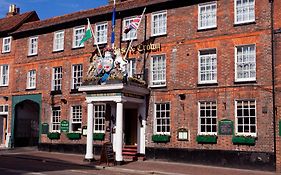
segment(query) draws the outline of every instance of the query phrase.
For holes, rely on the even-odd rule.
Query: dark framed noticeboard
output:
[[[219,121],[219,128],[218,126],[219,130],[219,135],[233,135],[233,121],[226,119]]]

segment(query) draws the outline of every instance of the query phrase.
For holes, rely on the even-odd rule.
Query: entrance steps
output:
[[[125,145],[123,148],[122,152],[123,158],[123,159],[127,161],[131,161],[144,160],[144,156],[143,155],[139,155],[137,152],[137,146],[133,145]]]

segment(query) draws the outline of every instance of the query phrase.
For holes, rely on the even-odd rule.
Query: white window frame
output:
[[[127,33],[122,32],[123,36],[122,34],[122,40],[125,41],[131,40],[133,39],[137,39],[137,33],[136,29],[132,28],[134,29],[132,29]],[[121,31],[124,31],[126,26],[127,26],[137,17],[135,16],[133,17],[129,17],[124,19],[123,22],[123,30]]]
[[[255,20],[255,0],[254,0],[253,4],[254,2],[253,7],[254,5],[253,9],[254,8],[253,14],[254,12],[253,16],[253,19],[249,19],[250,17],[248,19],[248,20],[237,21],[238,19],[237,14],[238,16],[237,11],[237,1],[239,0],[234,0],[234,23],[236,24],[240,24],[254,22]],[[250,14],[249,12],[249,8],[248,11],[248,15]],[[249,0],[247,0],[248,2],[249,4]],[[240,0],[242,1],[244,0]],[[244,8],[246,8],[245,6]]]
[[[136,59],[134,58],[130,58],[132,59],[128,59],[127,69],[128,77],[133,77],[136,73]]]
[[[167,72],[166,63],[166,55],[164,54],[160,54],[162,55],[155,55],[151,56],[150,67],[150,72],[151,76],[150,77],[151,83],[150,83],[151,85],[149,86],[154,87],[162,87],[166,86],[166,70]],[[164,64],[165,70],[163,69],[159,70],[155,70],[153,69],[154,65],[153,60],[154,62],[154,58],[158,57],[156,58],[160,57],[164,57],[165,61],[164,59]],[[156,80],[153,80],[153,76],[155,71],[159,72],[163,72],[162,73],[164,77],[164,79],[158,80],[160,79]],[[159,66],[160,65],[156,66],[159,67]],[[159,76],[158,74],[157,76]]]
[[[161,11],[152,13],[151,16],[151,36],[158,36],[167,34],[167,21],[168,23],[167,18],[168,20],[167,15],[167,10],[163,11]],[[166,16],[165,18],[165,22],[164,26],[161,26],[162,29],[163,27],[164,31],[161,32],[159,31],[160,29],[157,29],[158,32],[155,32],[154,27],[154,22],[155,24],[154,17],[155,16],[160,16],[164,15]],[[159,28],[160,28],[160,23],[158,27]],[[157,23],[159,23],[158,21]]]
[[[106,120],[105,122],[106,108],[106,104],[102,103],[96,103],[98,104],[94,104],[93,111],[94,126],[93,131],[95,133],[105,133],[105,124]],[[97,117],[103,122],[101,123],[96,123],[97,119],[98,121]],[[96,125],[98,128],[101,127],[104,129],[96,129]],[[97,110],[96,111],[96,107],[100,109]],[[104,110],[101,109],[102,107],[102,105]]]
[[[106,22],[99,22],[101,23],[97,23],[95,26],[95,36],[96,34],[95,40],[95,44],[105,44],[107,43],[108,31],[108,23]],[[99,30],[99,27],[102,27],[103,25],[104,29],[105,30]]]
[[[215,1],[212,2],[200,4],[198,4],[198,27],[199,31],[201,29],[206,29],[213,28],[217,27],[217,2]],[[215,4],[215,12],[211,11],[210,13],[205,13],[205,16],[210,15],[208,16],[212,16],[214,12],[215,14],[215,18],[209,17],[212,19],[205,18],[204,23],[201,22],[203,21],[201,17],[203,15],[202,12],[202,8],[205,8],[210,7],[211,10],[213,5],[214,6]],[[209,24],[213,22],[214,22],[214,24]],[[201,24],[205,24],[204,26]]]
[[[56,107],[51,108],[51,129],[50,127],[51,132],[56,132],[60,133],[62,131],[60,131],[61,115],[61,108],[60,106],[56,106]],[[56,128],[53,127],[57,126],[56,127]],[[54,113],[55,112],[57,113]],[[57,115],[54,115],[55,114]]]
[[[0,65],[0,86],[8,86],[9,84],[9,65],[5,64],[4,65]]]
[[[251,99],[249,100],[235,100],[235,134],[238,136],[250,136],[257,137],[257,109],[256,100]],[[248,123],[249,128],[249,132],[238,132],[238,122],[237,105],[238,101],[241,101],[242,103],[246,102],[250,103],[254,101],[255,105],[255,124],[251,124],[250,115],[250,110],[249,113],[249,125]],[[255,125],[255,132],[250,132],[251,129],[250,128],[251,125]],[[245,123],[242,124],[243,129],[245,129],[244,126],[245,128]],[[243,120],[244,122],[244,117],[246,116],[243,116]],[[250,107],[250,105],[248,106]],[[252,108],[248,108],[250,109]]]
[[[33,70],[29,70],[27,73],[27,84],[26,89],[36,89],[36,71],[34,68]]]
[[[206,49],[202,50],[199,50],[198,55],[198,83],[200,84],[217,83],[217,50],[215,49]],[[209,74],[209,76],[215,75],[214,79],[210,80],[202,80],[201,76],[203,73],[203,71],[205,71],[205,75]],[[205,70],[201,70],[202,66],[200,65],[204,63],[201,62],[203,58],[204,60],[205,58]],[[207,58],[205,57],[211,57],[211,62],[209,66],[206,62],[206,60]],[[202,54],[202,52],[209,52],[211,53],[209,54]],[[212,58],[215,58],[215,63],[213,62]],[[207,67],[211,67],[211,69],[209,70],[207,70]],[[213,54],[210,52],[215,52],[215,54]],[[213,67],[215,68],[214,70],[212,69]],[[213,65],[214,63],[214,67]]]
[[[201,135],[217,135],[218,127],[218,119],[217,114],[218,116],[217,106],[217,102],[215,101],[199,101],[198,104],[198,134]],[[206,131],[204,133],[201,129],[201,124],[202,126],[201,119],[205,118],[205,130],[207,130],[207,125],[209,125],[211,126],[211,130],[210,132]],[[213,104],[215,105],[215,109],[210,109],[210,115],[208,117],[206,114],[207,109],[206,108],[208,102],[211,108]],[[204,105],[205,105],[205,116],[202,117],[201,114],[201,106]],[[212,116],[212,110],[215,110],[216,114],[216,116]],[[216,131],[212,131],[212,126],[215,125]],[[209,124],[207,124],[207,119],[210,118],[211,123]],[[216,121],[217,122],[213,123],[212,119],[215,118]]]
[[[73,39],[72,48],[79,48],[84,47],[84,43],[83,43],[80,45],[79,45],[85,34],[85,26],[79,26],[81,27],[77,27],[73,28]],[[81,33],[76,34],[76,31],[81,31]]]
[[[160,103],[155,103],[154,106],[154,134],[159,134],[170,135],[171,133],[171,103],[169,102],[158,102]],[[162,111],[160,106],[160,111],[159,111],[161,115],[161,112],[164,112],[165,113],[165,117],[161,117],[161,120],[160,118],[162,125],[160,127],[163,125],[164,126],[169,127],[169,131],[161,131],[157,131],[158,124],[157,123],[157,105],[165,105],[165,109],[165,110]],[[169,120],[169,124],[163,124],[163,120]],[[168,110],[166,109],[167,107],[166,105],[169,105],[169,109]],[[166,115],[168,112],[169,116],[167,117]],[[162,128],[160,129],[162,130]]]
[[[61,91],[62,89],[62,78],[63,74],[62,70],[62,66],[58,66],[60,67],[53,67],[52,72],[52,91]],[[56,69],[60,70],[60,72],[56,72]]]
[[[56,31],[58,32],[54,32],[53,46],[53,50],[54,52],[59,51],[65,50],[64,49],[64,31]]]
[[[82,131],[82,106],[80,105],[75,105],[71,106],[71,116],[70,114],[71,118],[70,127],[70,131],[73,132],[81,133]],[[71,124],[81,124],[81,128],[78,128],[78,131],[73,131],[73,125]]]
[[[29,44],[28,44],[29,46],[28,51],[28,55],[30,56],[37,55],[38,53],[38,37],[36,36],[34,37],[30,37],[29,40]]]
[[[10,36],[11,37],[7,37],[3,38],[2,53],[9,53],[11,51],[11,47],[12,37]],[[8,41],[7,43],[5,42]]]
[[[72,87],[70,88],[74,89],[78,89],[78,87],[82,85],[83,73],[83,64],[74,64],[76,65],[72,65]]]
[[[1,104],[3,105],[0,105],[0,115],[8,115],[9,105],[5,104]]]
[[[257,74],[256,65],[257,65],[256,58],[256,45],[254,44],[250,44],[246,45],[243,45],[235,46],[235,82],[240,82],[251,81],[255,81],[256,79]],[[243,78],[238,78],[238,64],[242,64],[244,63],[242,62],[243,63],[238,63],[238,48],[242,48],[243,50],[243,47],[250,47],[253,46],[254,48],[255,53],[254,54],[254,58],[255,66],[254,64],[255,73],[255,77]],[[251,68],[250,69],[249,67],[248,72],[251,76]],[[249,61],[243,64],[248,64],[252,63],[254,63]],[[248,55],[245,57],[249,59],[249,55]],[[242,71],[245,72],[247,71]],[[243,60],[243,58],[241,59]],[[243,53],[242,54],[243,56]]]

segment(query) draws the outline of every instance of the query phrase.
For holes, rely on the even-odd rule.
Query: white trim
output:
[[[252,81],[256,81],[257,73],[257,60],[256,55],[257,51],[256,48],[256,44],[248,44],[244,45],[236,45],[235,48],[235,67],[234,65],[235,69],[235,82],[241,82]],[[255,52],[255,77],[251,78],[238,78],[237,69],[237,48],[240,47],[246,47],[248,46],[254,46]]]
[[[3,38],[3,39],[2,42],[3,40],[2,45],[2,53],[9,53],[11,50],[12,37],[11,36]],[[6,47],[5,42],[7,40],[9,40],[9,43],[7,44],[8,46],[8,50],[5,50],[5,45]]]
[[[164,11],[153,12],[151,15],[151,36],[159,36],[167,34],[167,30],[168,30],[167,28],[168,24],[167,26],[168,20],[168,15],[167,10],[162,10]],[[156,33],[156,35],[153,31],[154,27],[153,29],[153,21],[154,23],[153,17],[156,15],[160,15],[162,14],[166,14],[166,23],[165,30],[166,28],[165,32],[160,33]]]
[[[158,134],[171,135],[171,102],[155,102],[154,105],[154,113],[153,117],[154,115],[153,119],[154,117],[153,126],[153,132],[154,134]],[[170,109],[169,110],[169,120],[170,120],[169,124],[170,132],[157,132],[157,128],[156,113],[156,106],[157,104],[162,105],[160,104],[165,105],[169,104]]]
[[[7,64],[2,64],[4,65],[0,65],[0,87],[7,86],[9,85],[9,65]],[[6,67],[7,65],[7,74],[5,74],[7,79],[5,80],[7,81],[4,85],[4,80],[3,82],[4,78],[3,71],[4,67]]]
[[[218,108],[217,101],[213,100],[215,101],[198,101],[197,105],[198,109],[198,129],[197,127],[198,131],[198,135],[217,135],[218,131]],[[202,132],[201,129],[201,124],[200,107],[201,107],[200,103],[205,103],[203,102],[208,103],[216,103],[216,132]],[[212,128],[212,125],[211,126]]]
[[[38,36],[33,36],[35,37],[30,37],[28,41],[28,47],[29,45],[28,50],[28,56],[30,56],[37,55],[38,53]],[[34,39],[34,43],[32,45],[32,42]]]
[[[74,27],[73,30],[73,35],[72,40],[73,38],[72,43],[72,48],[79,48],[84,47],[84,43],[83,42],[80,46],[79,44],[85,34],[85,26],[77,26],[79,27]],[[76,40],[76,31],[78,31],[79,30],[84,30],[83,34],[79,37],[81,37],[81,39]],[[80,41],[78,43],[78,45],[76,45],[76,41]]]
[[[83,71],[83,64],[73,64],[71,67],[71,75],[72,73],[71,80],[72,80],[71,83],[71,89],[78,89],[78,88],[74,88],[75,84],[74,83],[74,78],[80,78],[77,76],[78,77],[74,77],[74,66],[76,66],[80,67],[81,65],[81,70],[80,70],[82,74],[81,78],[80,76],[81,79],[80,86],[77,87],[80,87],[82,85]],[[77,73],[80,71],[75,72]]]
[[[51,122],[50,127],[51,128],[49,128],[51,132],[56,132],[60,133],[61,132],[60,127],[61,117],[61,113],[62,111],[61,106],[53,106],[55,107],[51,107],[51,115],[50,120],[51,118],[50,124]],[[57,130],[53,130],[53,110],[54,108],[59,108],[60,113],[59,118],[59,129]],[[58,109],[54,109],[56,110]]]
[[[27,73],[27,76],[26,89],[36,89],[36,78],[37,80],[36,70],[35,69],[31,69],[33,70],[29,70]],[[30,72],[33,72],[34,70],[35,74],[33,75],[35,75],[35,79],[34,86],[33,85],[31,88],[30,83],[31,78],[34,78],[30,76]]]
[[[215,48],[206,48],[208,49],[204,49],[198,50],[198,84],[204,84],[217,83],[218,75],[218,58],[217,49]],[[200,62],[201,56],[200,52],[207,51],[212,51],[210,50],[215,50],[215,54],[210,54],[212,55],[216,55],[216,76],[215,80],[208,80],[202,81],[201,78],[201,64],[200,66],[201,60]]]
[[[254,19],[250,20],[243,21],[237,22],[237,13],[236,9],[237,5],[237,0],[234,0],[234,24],[240,24],[254,22],[256,17],[255,10],[255,0],[254,1]]]
[[[108,22],[98,22],[100,23],[96,23],[95,26],[95,36],[96,34],[95,39],[95,43],[96,45],[101,44],[107,44],[108,34]],[[100,26],[106,26],[105,31],[105,37],[104,35],[105,41],[99,41],[99,42],[97,41],[101,38],[97,36],[99,31],[98,30],[97,28]]]
[[[63,73],[62,66],[57,66],[59,67],[53,67],[52,70],[52,81],[51,86],[52,84],[51,90],[54,91],[62,90]],[[62,74],[60,79],[61,80],[60,84],[55,84],[55,74],[55,69],[58,69],[62,71],[60,72],[58,72],[57,76],[60,74]],[[59,89],[55,89],[55,86],[61,87]],[[56,80],[60,80],[59,79],[56,79]]]
[[[132,39],[137,39],[137,30],[133,29],[131,30],[126,34],[123,32],[125,28],[127,25],[126,26],[126,21],[129,21],[129,25],[134,19],[135,18],[138,16],[131,16],[133,17],[128,17],[124,18],[122,24],[123,24],[122,35],[122,41],[128,41]],[[136,32],[135,33],[135,37],[129,37],[132,35],[131,32],[132,31]],[[124,38],[126,37],[124,36],[130,36],[128,37]]]
[[[235,100],[235,135],[240,136],[248,136],[257,137],[257,107],[256,100],[254,99],[250,99],[248,100]],[[238,130],[238,126],[237,111],[237,101],[254,101],[255,103],[255,133],[239,133]]]
[[[93,108],[93,133],[105,133],[106,129],[106,121],[105,117],[106,113],[106,103],[94,103]],[[95,107],[97,106],[101,107],[102,106],[104,107],[104,111],[99,110],[99,112],[103,112],[103,116],[102,117],[100,116],[98,117],[103,119],[103,123],[102,124],[98,123],[97,125],[99,126],[103,126],[104,128],[104,130],[95,130],[95,125],[96,125],[95,121],[96,117],[95,119],[96,114]]]
[[[158,54],[156,55],[151,55],[150,64],[150,80],[149,87],[166,87],[167,85],[167,63],[166,54]],[[153,61],[154,57],[158,57],[159,56],[164,56],[165,60],[165,80],[155,80],[153,82]],[[152,83],[157,82],[163,82],[165,81],[165,84],[155,85]]]
[[[62,31],[58,31],[54,32],[53,45],[53,51],[55,52],[64,50],[64,37],[65,39],[64,34],[64,30],[60,30]],[[62,43],[57,43],[55,42],[59,40],[61,39],[62,39]],[[57,38],[58,34],[59,35],[62,34],[62,38]],[[59,48],[56,48],[56,46],[57,44]],[[59,45],[60,44],[62,45]]]
[[[83,112],[82,105],[80,104],[76,105],[71,105],[70,108],[70,117],[69,122],[70,120],[69,125],[69,131],[72,132],[78,133],[82,133],[82,122]],[[82,121],[78,122],[73,122],[73,107],[77,107],[79,106],[81,110],[81,114],[80,118],[81,116],[80,120]],[[78,128],[78,131],[73,131],[73,127],[72,124],[79,124],[79,123],[81,124],[81,128],[79,129],[81,129],[80,132]]]
[[[204,29],[214,28],[217,27],[217,1],[213,1],[211,2],[198,4],[198,28],[199,30]],[[212,25],[205,27],[200,26],[200,22],[201,22],[200,18],[201,14],[201,7],[204,6],[211,6],[214,5],[216,6],[215,14],[216,16],[215,21],[215,25]]]

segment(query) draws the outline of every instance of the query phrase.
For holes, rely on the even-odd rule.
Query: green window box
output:
[[[216,144],[217,142],[217,136],[215,135],[197,135],[196,140],[199,144],[200,143],[205,144],[203,143],[208,144]]]
[[[60,133],[56,132],[49,132],[47,135],[47,137],[51,140],[56,140],[60,139]]]
[[[157,135],[152,135],[152,141],[158,143],[165,143],[170,142],[170,135],[163,135],[155,134]]]
[[[232,139],[232,143],[236,145],[253,145],[251,146],[255,145],[256,139],[255,137],[247,136],[233,136]]]
[[[81,139],[81,133],[67,133],[67,135],[68,139],[73,140],[77,140]]]
[[[94,133],[93,136],[93,140],[99,140],[103,141],[105,137],[105,134],[103,133]]]

